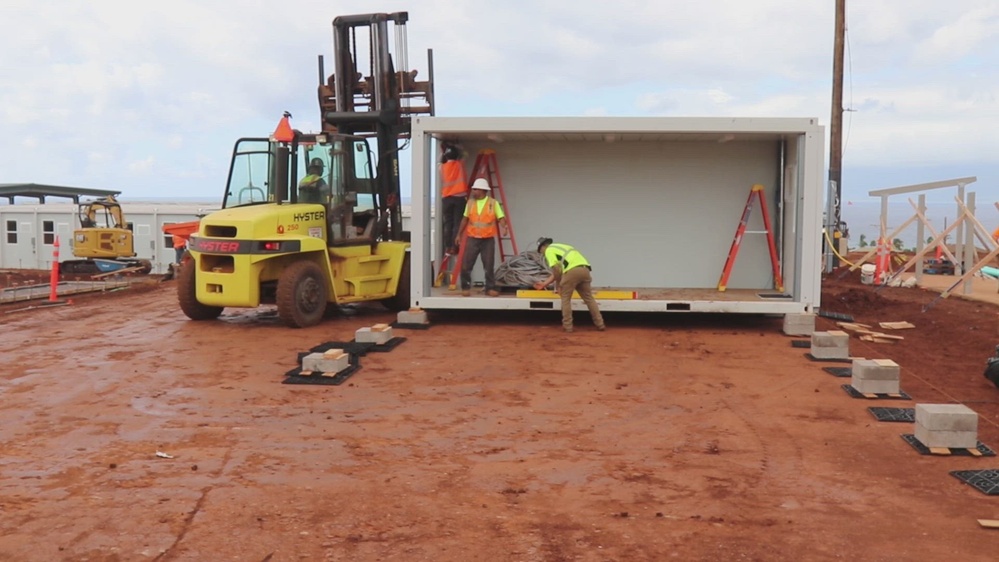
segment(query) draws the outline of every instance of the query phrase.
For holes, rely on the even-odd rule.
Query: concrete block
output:
[[[803,314],[784,314],[783,332],[787,335],[794,336],[811,336],[815,330],[815,321],[816,315],[811,313]]]
[[[849,350],[845,347],[816,347],[812,346],[810,352],[812,356],[817,359],[849,359]]]
[[[887,359],[854,359],[852,366],[852,375],[854,379],[873,380],[880,380],[899,381],[900,368],[894,361]]]
[[[359,343],[372,343],[378,345],[388,342],[392,337],[392,332],[391,328],[384,330],[376,330],[372,327],[359,328],[355,333],[355,341]]]
[[[849,347],[849,334],[842,331],[827,331],[825,332],[813,332],[811,339],[811,346],[813,349],[817,347]]]
[[[337,373],[346,369],[349,367],[349,355],[341,349],[332,349],[322,353],[312,353],[304,357],[302,361],[302,372]]]
[[[927,447],[954,448],[973,448],[977,447],[977,431],[933,431],[920,424],[916,424],[914,435],[918,441]]]
[[[407,311],[400,311],[397,316],[397,322],[400,324],[428,324],[429,320],[426,311],[418,308],[412,308]]]
[[[858,379],[855,374],[851,381],[851,386],[859,392],[863,394],[899,394],[899,380]]]
[[[916,404],[915,409],[915,422],[933,431],[977,431],[978,419],[978,414],[966,406],[959,404]]]

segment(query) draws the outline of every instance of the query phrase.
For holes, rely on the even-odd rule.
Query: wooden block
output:
[[[876,359],[872,360],[879,366],[890,367],[898,366],[895,362],[889,359]]]
[[[982,452],[976,448],[969,448],[968,451],[972,456],[982,456]]]
[[[979,525],[985,528],[999,529],[999,520],[989,519],[977,519]]]
[[[333,372],[325,372],[321,373],[322,378],[323,377],[333,377],[337,375],[339,373]]]
[[[865,324],[852,322],[836,322],[837,326],[847,329],[854,330],[865,330],[871,328],[871,326]]]
[[[901,340],[905,340],[903,336],[892,335],[880,333],[876,333],[875,336],[880,338],[900,341]]]
[[[895,343],[896,340],[892,339],[885,338],[877,336],[873,336],[872,341],[876,343]]]
[[[380,323],[376,324],[371,327],[372,331],[385,331],[389,328],[389,324]]]
[[[877,398],[877,394],[873,393],[865,393],[862,395],[866,398],[871,399]]]
[[[912,324],[906,321],[901,321],[899,322],[880,322],[879,325],[881,328],[888,329],[911,329],[916,327]]]
[[[302,371],[298,374],[301,376],[311,376],[313,373],[313,371]]]
[[[938,455],[951,455],[951,452],[949,448],[941,447],[930,447],[929,450],[931,454]]]
[[[338,359],[342,357],[347,354],[341,349],[330,349],[323,353],[324,358],[332,360]]]

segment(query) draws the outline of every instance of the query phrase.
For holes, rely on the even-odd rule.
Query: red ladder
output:
[[[491,189],[490,196],[499,201],[502,206],[507,224],[507,236],[503,236],[498,227],[496,237],[499,247],[500,264],[504,262],[508,257],[517,255],[518,251],[506,198],[500,174],[495,150],[489,149],[479,151],[473,165],[470,179],[472,183],[479,178],[485,178],[489,184]],[[456,262],[452,268],[449,286],[450,291],[456,289],[465,247],[466,232],[462,232]],[[512,253],[507,251],[506,242],[509,242]],[[470,197],[469,202],[473,201]],[[445,271],[442,267],[441,272]]]
[[[747,233],[746,229],[753,206],[755,196],[759,199],[765,231],[749,231],[753,234],[766,233],[767,241],[772,264],[775,289],[780,292],[784,290],[781,273],[769,216],[765,200],[763,196],[764,186],[759,184],[753,184],[739,224],[718,285],[718,291],[725,291],[728,280],[739,250],[743,236]]]

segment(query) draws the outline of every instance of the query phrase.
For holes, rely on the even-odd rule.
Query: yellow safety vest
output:
[[[551,243],[545,250],[545,255],[546,261],[549,267],[560,266],[563,272],[582,266],[590,267],[590,265],[583,255],[570,245]]]

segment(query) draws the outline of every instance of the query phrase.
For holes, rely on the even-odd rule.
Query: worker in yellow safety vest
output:
[[[463,247],[460,279],[462,296],[471,296],[471,272],[481,254],[485,278],[485,294],[495,297],[499,295],[495,282],[495,269],[494,265],[497,233],[501,232],[505,236],[509,230],[502,204],[490,196],[491,187],[485,178],[478,178],[471,184],[472,198],[468,201],[454,242],[456,246],[462,245],[462,233],[466,234]]]
[[[591,286],[592,280],[590,264],[580,252],[568,244],[553,243],[551,238],[543,237],[538,240],[537,251],[541,254],[552,273],[544,280],[534,284],[535,290],[542,290],[556,280],[561,299],[562,323],[565,332],[573,332],[573,321],[571,301],[574,292],[578,292],[589,311],[594,324],[599,331],[605,331],[605,324],[597,303],[593,296]]]
[[[324,163],[321,158],[316,157],[311,160],[307,168],[308,174],[299,181],[299,202],[304,203],[313,203],[326,204],[330,197],[331,191],[327,182],[323,179]]]
[[[445,244],[451,244],[457,233],[454,228],[461,222],[467,201],[468,193],[468,187],[465,177],[462,149],[457,145],[442,142],[441,170],[442,185],[441,202],[442,224],[442,239]],[[457,255],[457,243],[446,252]]]

